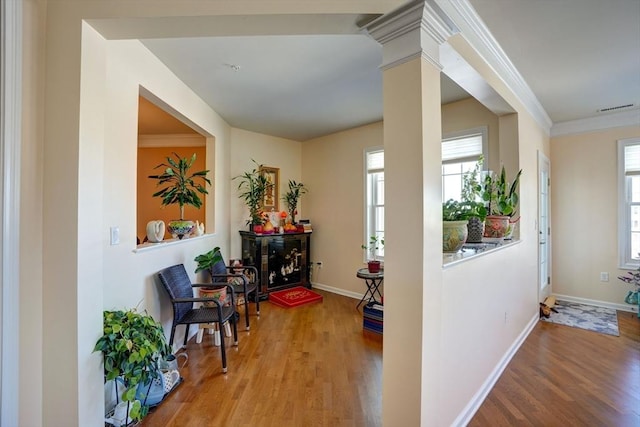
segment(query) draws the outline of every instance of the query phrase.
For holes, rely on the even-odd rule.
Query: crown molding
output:
[[[434,0],[414,0],[376,19],[363,27],[364,31],[383,46],[383,59],[382,70],[387,69],[421,56],[438,68],[442,69],[439,60],[439,53],[438,46],[459,31],[453,23]]]
[[[551,127],[551,137],[555,137],[567,135],[584,133],[604,130],[617,127],[640,126],[640,107],[635,109],[619,112],[599,115],[593,117],[568,121],[556,123]]]
[[[204,136],[197,134],[142,134],[138,136],[138,147],[143,148],[166,147],[202,147],[206,146],[206,139]]]
[[[443,11],[460,31],[462,35],[495,72],[505,84],[515,95],[546,133],[549,134],[553,123],[531,89],[497,42],[468,0],[435,0]]]

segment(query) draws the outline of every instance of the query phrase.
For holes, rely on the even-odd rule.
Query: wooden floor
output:
[[[620,338],[570,327],[543,322],[539,322],[518,351],[468,426],[542,426],[546,427],[593,426],[640,427],[640,320],[635,313],[618,312]]]
[[[244,331],[244,314],[239,323],[239,346],[236,350],[227,338],[228,374],[222,374],[219,348],[212,345],[212,335],[205,335],[201,345],[191,340],[186,348],[190,359],[181,373],[185,381],[143,420],[142,426],[208,426],[253,426],[381,426],[382,338],[378,335],[362,334],[362,313],[356,310],[357,300],[322,291],[314,290],[324,296],[323,302],[292,308],[281,308],[265,301],[261,305],[261,318],[255,317],[255,304],[250,304],[251,331]]]
[[[362,333],[362,313],[356,310],[357,300],[317,290],[325,299],[321,303],[287,309],[263,302],[259,319],[252,315],[250,332],[243,331],[244,320],[242,316],[239,331],[240,346],[236,349],[227,341],[229,371],[226,375],[221,372],[219,348],[212,346],[212,337],[207,335],[201,344],[190,341],[187,348],[189,361],[181,373],[185,380],[161,405],[149,414],[142,423],[143,427],[166,426],[354,426],[373,427],[382,425],[381,412],[382,343],[379,336]],[[471,422],[469,426],[640,426],[640,321],[635,314],[618,312],[621,337],[613,337],[573,328],[541,322],[535,327]]]

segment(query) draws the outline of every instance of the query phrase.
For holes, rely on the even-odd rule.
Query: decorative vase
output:
[[[274,231],[274,227],[271,221],[267,221],[263,226],[263,233],[268,234],[272,234]]]
[[[262,234],[263,232],[263,225],[261,224],[252,224],[251,227],[251,231],[252,231],[257,234]]]
[[[491,238],[504,238],[505,235],[509,226],[509,221],[510,217],[508,216],[488,215],[485,221],[485,226],[484,237]]]
[[[181,240],[185,235],[189,235],[195,227],[195,222],[188,220],[173,220],[169,222],[167,229],[171,234],[176,236]]]
[[[165,223],[160,220],[154,220],[148,222],[146,228],[146,232],[148,241],[153,243],[157,243],[161,242],[164,238],[165,230]]]
[[[513,235],[516,225],[520,218],[521,217],[519,217],[515,219],[511,218],[509,220],[509,224],[507,229],[505,233],[504,240],[508,240],[512,239]]]
[[[460,250],[466,241],[468,234],[467,226],[468,222],[466,219],[461,221],[443,221],[443,252],[448,253],[455,253]]]
[[[483,239],[485,225],[483,221],[478,217],[470,217],[467,224],[468,232],[468,236],[466,242],[471,243],[482,243],[482,237]]]

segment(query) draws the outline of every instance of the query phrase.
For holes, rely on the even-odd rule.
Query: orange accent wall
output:
[[[146,226],[149,221],[156,220],[163,220],[166,226],[170,220],[179,219],[179,208],[178,204],[162,207],[160,198],[151,195],[163,187],[156,186],[157,181],[149,178],[147,176],[161,173],[161,169],[154,169],[159,163],[166,163],[166,156],[172,156],[173,151],[182,157],[190,157],[196,152],[196,160],[191,170],[195,172],[206,169],[206,146],[200,147],[168,147],[138,148],[137,169],[137,236],[142,244],[146,236]],[[203,222],[206,217],[205,204],[206,196],[201,196],[204,205],[199,209],[186,205],[184,211],[185,219]],[[170,239],[171,235],[166,231],[164,239]],[[212,181],[213,171],[206,175]],[[208,192],[212,192],[212,186],[206,186]]]

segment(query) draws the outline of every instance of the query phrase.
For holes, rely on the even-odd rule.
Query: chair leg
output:
[[[256,301],[256,305],[257,317],[260,317],[260,296],[258,288],[256,288],[255,295]],[[260,286],[259,284],[258,286]]]
[[[234,346],[238,347],[238,340],[237,325],[237,321],[235,316],[232,316],[233,329],[234,339]]]
[[[174,324],[173,322],[172,327],[170,337],[169,345],[170,347],[172,346],[175,334],[175,330],[177,326],[174,321]]]
[[[247,331],[250,330],[249,311],[248,293],[244,293],[244,303],[245,313],[246,329]]]
[[[227,374],[227,368],[226,353],[225,344],[224,340],[221,340],[220,348],[221,350],[222,365],[222,369],[223,373]]]
[[[191,325],[187,324],[185,326],[185,333],[183,347],[186,348],[187,344],[188,337],[189,333],[190,326]]]

